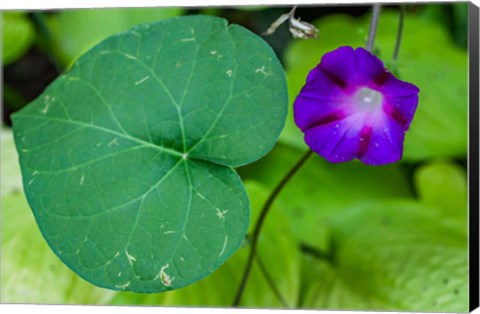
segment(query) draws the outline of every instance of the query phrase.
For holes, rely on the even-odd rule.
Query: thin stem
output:
[[[256,251],[259,235],[264,222],[267,215],[271,206],[276,198],[283,188],[313,153],[314,152],[309,149],[294,166],[290,170],[285,176],[279,183],[272,192],[261,210],[260,215],[258,219],[254,228],[250,250],[246,266],[235,298],[233,302],[233,306],[235,307],[239,305],[240,301],[248,279],[253,263]]]
[[[379,19],[381,7],[381,4],[377,3],[376,2],[373,6],[373,10],[370,27],[367,44],[367,51],[372,52],[374,45],[375,37]]]
[[[298,6],[299,5],[294,5],[290,12],[289,11],[289,16],[294,17],[295,12]]]
[[[402,4],[400,8],[398,29],[396,40],[395,47],[392,59],[392,63],[396,63],[396,62],[398,58],[400,47],[402,38],[404,25],[405,5]]]
[[[270,275],[262,259],[261,259],[259,254],[257,254],[256,257],[257,262],[259,267],[265,278],[265,279],[278,300],[282,305],[285,308],[290,308],[287,301],[286,300],[283,296]]]
[[[50,60],[55,67],[56,71],[60,73],[64,70],[64,68],[56,57],[54,50],[54,43],[52,35],[48,25],[45,18],[45,14],[41,12],[33,12],[31,15],[33,22],[39,30],[39,34],[42,35],[45,41],[45,47],[48,57],[49,55]]]

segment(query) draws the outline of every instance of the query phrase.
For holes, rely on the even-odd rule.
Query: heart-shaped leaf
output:
[[[126,32],[109,38],[81,57],[68,73],[60,77],[34,102],[13,116],[15,141],[19,152],[25,191],[43,235],[58,256],[80,276],[101,287],[140,292],[155,292],[179,288],[199,280],[211,273],[225,261],[241,244],[249,224],[249,210],[248,199],[241,181],[232,167],[249,163],[266,154],[274,144],[284,124],[287,110],[287,94],[283,69],[269,46],[257,36],[243,28],[214,17],[191,16],[140,25]]]

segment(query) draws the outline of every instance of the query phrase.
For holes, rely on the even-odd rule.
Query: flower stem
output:
[[[398,29],[396,40],[395,47],[392,59],[392,63],[394,63],[395,64],[398,58],[403,32],[404,25],[405,5],[402,4],[400,8]]]
[[[375,37],[379,19],[381,7],[381,4],[377,3],[376,2],[373,6],[373,11],[371,20],[370,27],[367,44],[367,51],[372,52],[374,44]]]
[[[276,297],[279,302],[281,303],[284,308],[290,308],[289,304],[285,298],[281,293],[279,289],[276,285],[269,273],[266,266],[261,258],[259,254],[258,255],[257,253],[256,258],[259,268],[260,269],[272,291]]]
[[[46,44],[45,44],[47,55],[57,71],[57,72],[61,73],[65,70],[61,63],[57,58],[54,50],[54,46],[53,37],[50,29],[47,23],[44,13],[40,12],[34,12],[30,14],[34,24],[38,30],[39,35],[42,36]]]
[[[261,210],[260,215],[257,221],[253,232],[249,255],[245,269],[232,306],[236,307],[239,305],[242,295],[249,277],[250,272],[252,268],[257,246],[259,235],[264,222],[267,215],[271,206],[276,198],[283,188],[313,153],[313,150],[308,150],[283,178],[274,189]]]

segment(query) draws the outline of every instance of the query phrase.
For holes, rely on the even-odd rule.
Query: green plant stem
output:
[[[247,262],[237,293],[233,302],[233,306],[236,307],[239,305],[242,295],[249,277],[250,272],[252,267],[255,255],[258,242],[259,235],[264,222],[267,215],[271,206],[276,198],[283,188],[290,180],[294,175],[308,159],[314,152],[309,149],[300,159],[290,170],[274,189],[261,210],[260,215],[257,221],[253,232],[249,255]]]
[[[392,59],[392,63],[394,64],[397,62],[401,43],[402,38],[403,34],[404,22],[405,9],[405,5],[402,4],[400,8],[398,29],[396,40],[395,47]]]
[[[33,21],[38,30],[40,35],[44,37],[45,43],[44,48],[52,63],[55,67],[58,72],[62,73],[64,69],[63,65],[59,61],[56,57],[54,50],[54,43],[52,35],[45,18],[45,14],[41,12],[33,12],[31,15]]]
[[[269,273],[259,254],[256,254],[256,259],[261,272],[264,276],[267,283],[279,302],[281,303],[284,308],[290,308],[287,301],[278,288]]]
[[[373,11],[371,20],[369,33],[367,43],[367,47],[366,47],[369,52],[372,52],[374,45],[375,38],[378,25],[379,18],[381,9],[381,4],[375,3],[373,6]]]

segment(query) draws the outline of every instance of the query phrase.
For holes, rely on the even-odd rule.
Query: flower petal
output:
[[[312,128],[305,131],[305,141],[310,148],[329,161],[336,163],[349,161],[358,157],[360,146],[360,133],[362,128],[363,120],[359,115],[353,115],[341,120],[320,125]]]
[[[355,52],[353,48],[348,46],[344,46],[337,49],[324,55],[321,60],[319,66],[321,69],[328,77],[331,81],[342,89],[345,89],[355,84],[356,71],[356,63]]]
[[[368,86],[387,73],[389,72],[386,70],[382,61],[374,55],[362,48],[358,48],[355,50],[356,64],[356,71],[357,69],[356,81],[355,83],[359,85]]]
[[[396,162],[401,159],[403,150],[404,132],[401,126],[388,116],[383,116],[375,121],[375,126],[373,127],[366,144],[363,152],[359,156],[360,161],[366,164],[373,165],[381,165]]]
[[[417,106],[418,102],[418,94],[413,94],[415,95],[405,96],[389,97],[384,101],[383,108],[384,112],[393,119],[396,123],[400,125],[404,131],[408,130],[410,124],[413,119]]]
[[[336,85],[318,68],[314,68],[309,74],[307,79],[308,83],[304,86],[294,103],[295,122],[299,128],[303,131],[314,126],[343,118],[345,115],[341,104],[345,101],[345,96],[340,88]]]
[[[382,80],[377,81],[377,90],[383,94],[388,97],[402,97],[415,95],[419,93],[419,89],[414,85],[410,83],[395,78],[389,71]]]

